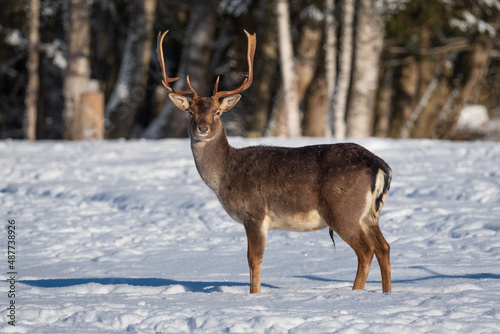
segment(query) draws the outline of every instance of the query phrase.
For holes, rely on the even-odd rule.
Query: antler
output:
[[[198,95],[193,88],[191,84],[188,75],[187,77],[187,81],[189,88],[191,92],[178,91],[169,86],[169,83],[173,82],[179,79],[178,77],[173,78],[169,78],[166,74],[165,62],[163,54],[163,50],[162,46],[163,40],[166,35],[169,31],[168,30],[163,33],[159,32],[157,39],[157,47],[156,51],[157,57],[162,69],[162,73],[163,77],[162,83],[166,90],[173,93],[184,96],[193,97]]]
[[[239,93],[249,88],[253,80],[253,62],[256,46],[256,39],[255,32],[252,36],[245,30],[248,40],[248,47],[247,58],[249,70],[247,77],[239,88],[231,91],[226,91],[218,92],[219,76],[217,79],[214,89],[213,96],[216,98],[221,98]],[[178,77],[173,78],[169,78],[166,73],[165,63],[162,45],[164,38],[169,31],[168,30],[163,33],[159,32],[157,39],[157,47],[156,51],[157,57],[162,69],[163,78],[162,83],[167,91],[180,95],[190,97],[197,97],[198,95],[192,86],[189,79],[189,74],[187,77],[187,83],[191,92],[178,91],[169,86],[169,83],[173,82],[179,79]]]
[[[237,94],[249,88],[253,80],[253,62],[256,46],[256,39],[255,32],[252,36],[245,30],[245,34],[247,35],[248,41],[248,46],[247,57],[248,65],[249,69],[248,74],[243,83],[239,88],[231,91],[227,91],[217,92],[218,88],[219,78],[218,76],[214,89],[213,95],[215,98],[219,98]]]

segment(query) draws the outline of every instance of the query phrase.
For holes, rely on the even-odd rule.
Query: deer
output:
[[[228,91],[218,91],[219,77],[217,77],[212,97],[200,97],[193,88],[187,74],[187,82],[190,92],[176,90],[169,85],[179,77],[167,77],[162,45],[168,30],[158,34],[156,54],[162,70],[162,83],[173,103],[181,110],[189,114],[187,128],[196,169],[204,182],[214,192],[224,209],[231,218],[244,226],[247,238],[247,256],[250,274],[250,293],[261,293],[261,272],[268,230],[277,230],[305,232],[328,228],[332,242],[334,232],[354,250],[358,263],[353,289],[364,289],[374,255],[377,259],[381,272],[383,293],[391,292],[390,246],[383,236],[378,223],[381,210],[385,203],[392,176],[391,168],[385,161],[360,145],[353,143],[341,143],[305,146],[296,148],[269,146],[257,146],[234,148],[229,144],[221,115],[233,108],[241,98],[240,93],[248,89],[253,82],[253,62],[256,46],[256,34],[251,35],[245,30],[248,41],[247,61],[248,65],[248,74],[239,88]]]

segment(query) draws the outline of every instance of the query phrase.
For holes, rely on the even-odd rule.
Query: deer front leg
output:
[[[245,224],[245,228],[247,236],[248,248],[247,253],[248,261],[250,272],[250,293],[261,293],[261,270],[265,248],[266,241],[267,235],[267,230],[260,224],[255,224],[255,222],[251,222],[253,223]]]

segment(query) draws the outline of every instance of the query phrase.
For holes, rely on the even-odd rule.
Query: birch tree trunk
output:
[[[355,0],[342,0],[343,7],[341,27],[340,56],[339,54],[339,73],[337,78],[334,108],[335,112],[334,119],[334,134],[337,139],[344,139],[346,135],[346,126],[345,119],[348,95],[350,85],[353,50],[353,32],[354,10]]]
[[[347,136],[358,138],[369,137],[372,133],[374,114],[375,95],[377,90],[379,77],[380,57],[382,50],[384,38],[383,24],[381,16],[372,0],[359,0],[358,4],[356,26],[353,72],[347,111]]]
[[[71,0],[69,7],[70,17],[68,36],[69,44],[69,59],[68,66],[63,86],[65,103],[64,104],[64,131],[63,138],[70,140],[77,140],[81,138],[81,126],[80,122],[81,110],[81,94],[87,90],[90,79],[90,12],[89,4],[87,0]]]
[[[308,18],[302,28],[300,34],[300,40],[298,44],[296,56],[293,63],[293,67],[296,80],[294,89],[297,97],[297,103],[301,102],[305,96],[306,92],[312,81],[315,75],[318,61],[318,54],[320,50],[322,35],[322,29],[319,23],[321,23]],[[271,121],[274,125],[269,128],[267,135],[277,135],[286,136],[287,130],[287,111],[284,90],[284,84],[282,84],[275,101],[271,115]]]
[[[293,48],[290,27],[290,16],[288,0],[276,0],[276,11],[278,27],[280,57],[281,63],[281,72],[285,105],[287,129],[287,135],[290,137],[298,137],[301,133],[301,127],[299,106],[299,102],[296,89],[296,77],[294,69],[294,63]]]
[[[325,17],[325,29],[326,41],[325,46],[326,50],[325,55],[325,66],[327,90],[327,98],[328,110],[325,122],[325,128],[324,135],[331,138],[333,130],[332,126],[334,118],[334,99],[336,78],[337,44],[336,29],[334,12],[335,10],[335,0],[326,0]]]
[[[27,81],[25,104],[26,108],[26,113],[24,121],[24,135],[27,140],[36,140],[36,130],[39,90],[39,54],[38,50],[39,42],[39,22],[40,0],[30,0],[30,4],[28,21],[30,26],[29,37],[29,46],[27,68],[28,83]]]
[[[106,131],[107,138],[128,138],[131,133],[136,113],[146,94],[146,88],[147,72],[151,59],[153,36],[153,27],[157,0],[135,0],[130,5],[131,16],[135,18],[130,24],[121,65],[117,81],[107,104],[105,113],[107,122]]]

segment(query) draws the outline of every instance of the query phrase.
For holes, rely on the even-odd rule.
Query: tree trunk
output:
[[[69,53],[69,61],[67,71],[64,82],[64,96],[65,100],[64,109],[64,131],[63,138],[70,140],[77,140],[81,139],[81,129],[80,125],[81,111],[81,96],[87,89],[90,79],[90,12],[89,4],[87,0],[71,0],[70,5],[70,17],[68,37]]]
[[[431,56],[428,52],[424,52],[419,54],[417,60],[419,71],[419,80],[417,96],[422,96],[426,90],[433,78],[434,70],[436,65]],[[430,50],[431,46],[431,33],[430,29],[427,25],[422,27],[419,34],[420,38],[419,47],[420,50]]]
[[[433,131],[440,110],[442,110],[450,99],[453,88],[449,83],[453,81],[451,71],[446,67],[442,74],[439,70],[439,76],[437,76],[432,80],[423,96],[420,99],[418,104],[407,123],[402,134],[402,138],[429,138]]]
[[[329,137],[332,135],[333,130],[332,126],[334,118],[334,100],[336,76],[337,49],[337,39],[336,35],[337,33],[334,14],[335,8],[335,0],[326,0],[325,17],[325,31],[326,41],[325,46],[326,50],[325,55],[325,65],[327,89],[327,96],[328,110],[325,121],[325,129],[324,134]]]
[[[427,105],[440,76],[444,63],[436,66],[432,60],[428,52],[420,52],[417,58],[410,58],[413,63],[411,64],[413,75],[411,86],[411,99],[410,103],[405,103],[403,107],[403,116],[400,124],[402,127],[400,130],[402,138],[408,138],[415,124],[415,122]],[[431,46],[431,33],[428,26],[423,26],[420,31],[419,36],[420,37],[419,46],[420,50],[430,50]],[[419,100],[417,105],[417,98]]]
[[[358,0],[359,5],[357,12],[356,34],[354,56],[353,73],[347,111],[347,136],[361,138],[368,137],[372,134],[375,96],[378,86],[380,59],[384,38],[383,24],[381,16],[372,0]]]
[[[500,51],[494,49],[489,52],[491,57],[489,66],[486,74],[484,80],[481,80],[472,98],[473,99],[467,103],[473,104],[484,105],[488,111],[491,118],[500,118],[500,99],[498,98],[500,95]],[[496,41],[497,45],[500,45],[500,36],[497,36],[498,41]]]
[[[129,6],[132,18],[129,28],[121,65],[117,81],[106,107],[106,114],[107,124],[106,134],[108,138],[128,138],[131,132],[137,110],[145,97],[146,92],[145,88],[147,77],[147,72],[151,58],[153,35],[153,25],[155,17],[155,11],[158,0],[135,0]]]
[[[304,115],[304,135],[311,137],[324,137],[328,127],[325,127],[325,123],[328,119],[329,104],[328,91],[328,86],[325,74],[324,68],[320,69],[309,87],[306,96]]]
[[[392,105],[392,96],[393,84],[394,68],[391,66],[386,66],[381,69],[382,75],[378,88],[375,106],[375,117],[374,136],[384,138],[389,136],[390,125],[390,121]]]
[[[334,108],[335,112],[334,123],[334,134],[336,138],[341,139],[345,138],[346,130],[345,117],[349,90],[351,78],[352,59],[353,51],[353,32],[354,10],[355,0],[342,0],[343,7],[341,27],[341,36],[339,62],[339,74],[337,78]]]
[[[414,109],[416,102],[415,102],[418,89],[418,81],[419,77],[417,64],[414,57],[408,57],[407,61],[398,69],[397,80],[395,91],[394,105],[391,126],[390,136],[394,138],[404,137],[404,129]]]
[[[295,73],[296,83],[294,89],[297,96],[298,102],[302,101],[309,86],[315,75],[318,59],[318,54],[320,50],[322,35],[322,30],[318,22],[308,18],[303,24],[300,36],[300,40],[297,49],[297,54],[293,66]],[[284,86],[283,82],[272,110],[271,122],[276,125],[268,131],[268,135],[284,135],[287,130],[287,110],[284,91]]]
[[[442,62],[435,70],[433,77],[419,98],[418,102],[415,107],[411,107],[416,99],[416,93],[418,89],[417,78],[418,80],[418,67],[416,63],[413,63],[414,66],[411,72],[415,80],[412,81],[410,86],[413,92],[411,96],[411,105],[408,103],[403,105],[405,114],[402,119],[401,138],[405,139],[411,137],[409,135],[421,132],[422,133],[428,131],[421,128],[428,127],[435,115],[434,109],[445,99],[449,92],[446,83],[446,74],[442,77],[443,70],[448,61],[452,62],[450,57]],[[426,123],[421,123],[424,118]]]
[[[453,99],[449,101],[449,107],[442,109],[435,123],[435,127],[433,131],[433,137],[442,139],[449,138],[451,132],[459,117],[462,110],[472,95],[474,90],[478,85],[489,65],[490,57],[490,51],[492,47],[492,41],[489,36],[483,35],[475,45],[473,50],[464,55],[463,61],[457,65],[459,74],[457,76],[459,80],[459,84],[456,88],[456,93],[451,95]]]
[[[462,109],[470,98],[474,89],[478,84],[488,66],[491,41],[488,36],[482,36],[480,43],[475,43],[472,51],[454,50],[448,52],[448,56],[442,60],[441,64],[437,68],[432,79],[410,117],[402,133],[403,138],[411,137],[416,138],[448,138],[452,129],[455,124]]]
[[[298,137],[301,133],[300,118],[299,101],[297,91],[297,82],[294,67],[294,61],[292,40],[290,28],[290,16],[288,0],[276,0],[276,11],[278,27],[279,41],[279,46],[281,65],[281,72],[284,98],[286,114],[287,134],[290,137]]]
[[[264,26],[259,42],[260,47],[257,50],[258,54],[255,58],[255,70],[260,74],[257,83],[256,93],[253,98],[252,117],[249,125],[248,134],[249,137],[259,137],[263,135],[268,123],[268,112],[270,104],[272,98],[274,79],[277,68],[278,61],[276,23],[275,13],[270,4],[266,4],[267,0],[261,0],[261,7],[265,7],[266,12]]]
[[[39,22],[40,0],[30,0],[29,16],[28,20],[30,29],[29,34],[29,47],[27,69],[28,82],[27,82],[25,103],[26,107],[26,114],[24,122],[24,135],[27,140],[36,140],[36,132],[37,116],[39,92],[39,54],[38,50],[39,42]]]
[[[212,5],[209,1],[200,0],[193,4],[183,45],[181,61],[177,75],[180,79],[173,84],[176,90],[189,91],[187,84],[186,77],[189,73],[191,84],[200,96],[204,95],[206,89],[208,74],[208,69],[216,27],[216,13]],[[186,125],[188,116],[187,112],[182,112],[177,109],[173,103],[167,103],[163,109],[162,113],[152,121],[143,134],[144,138],[187,137]]]
[[[322,37],[322,27],[316,22],[309,21],[304,24],[301,33],[301,38],[297,50],[297,57],[295,62],[296,82],[296,90],[299,101],[303,99],[306,92],[315,76],[318,62]]]

